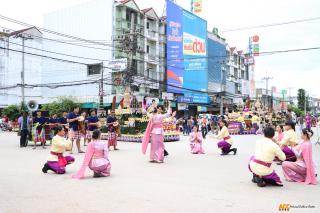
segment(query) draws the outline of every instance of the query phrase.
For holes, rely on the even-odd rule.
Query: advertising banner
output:
[[[181,103],[193,103],[193,98],[191,97],[182,96],[178,96],[177,99],[178,102]]]
[[[166,98],[169,100],[174,100],[174,95],[175,94],[171,93],[162,92],[162,99],[164,100]]]
[[[182,20],[182,13],[183,9],[178,6],[171,1],[167,1],[167,32],[167,91],[175,93],[182,93],[183,81],[183,41]]]
[[[122,71],[126,70],[127,68],[127,58],[121,58],[119,59],[115,59],[111,61],[110,60],[107,64],[107,67],[113,70]]]
[[[178,103],[178,110],[187,110],[188,108],[187,104],[185,103]]]
[[[203,106],[197,106],[197,111],[200,112],[207,112],[207,107]]]
[[[244,60],[245,65],[254,65],[255,63],[254,57],[252,56],[247,56]]]
[[[249,81],[245,80],[242,80],[242,94],[245,95],[249,95],[250,94],[250,90]]]
[[[256,96],[256,90],[255,81],[254,80],[250,80],[250,96],[253,100]]]
[[[202,0],[193,0],[191,1],[192,7],[192,11],[194,14],[198,14],[202,12]]]
[[[193,101],[188,103],[204,103],[202,104],[210,103],[211,99],[207,94],[203,93],[204,94],[190,93],[185,93],[184,96],[186,98],[188,98],[192,100]]]
[[[193,99],[195,103],[202,103],[203,100],[207,100],[207,94],[200,92],[206,92],[208,88],[208,76],[207,69],[208,71],[207,54],[207,22],[199,17],[187,11],[170,1],[167,1],[167,85],[167,92],[184,94],[184,95],[189,97],[190,93],[196,97]],[[195,102],[199,100],[202,102]]]
[[[207,94],[203,93],[197,93],[196,91],[201,91],[206,92],[208,87],[207,56],[207,22],[195,15],[187,11],[183,10],[183,55],[184,59],[183,86],[185,88],[194,90],[194,91],[190,91],[185,90],[185,96],[192,96],[195,103],[209,103]]]

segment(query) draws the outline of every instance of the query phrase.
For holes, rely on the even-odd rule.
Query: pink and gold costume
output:
[[[102,176],[107,177],[105,176],[110,176],[111,166],[111,164],[108,157],[108,144],[104,142],[95,140],[88,144],[88,145],[84,159],[81,167],[77,173],[72,176],[72,177],[76,179],[80,179],[84,178],[86,168],[89,167],[94,173],[94,175]]]
[[[204,149],[202,147],[202,140],[203,140],[201,132],[193,132],[191,133],[190,134],[190,141],[191,153],[194,154],[205,154]],[[197,137],[197,141],[196,139]]]
[[[73,163],[75,159],[71,156],[63,156],[63,152],[71,148],[71,141],[67,140],[63,137],[57,135],[55,136],[54,136],[52,140],[52,144],[50,149],[50,153],[47,160],[48,167],[53,171],[58,174],[64,174],[66,165]]]
[[[317,184],[317,182],[315,172],[315,166],[312,157],[312,145],[310,141],[303,141],[301,144],[294,148],[294,151],[297,157],[297,161],[296,162],[292,162],[286,161],[282,163],[282,167],[284,174],[285,177],[288,181],[303,182],[306,184]]]
[[[164,138],[163,121],[165,118],[170,117],[171,112],[170,110],[165,114],[155,114],[150,118],[142,143],[142,150],[143,154],[145,154],[150,140],[150,134],[151,136],[150,160],[152,161],[163,162],[164,158]]]

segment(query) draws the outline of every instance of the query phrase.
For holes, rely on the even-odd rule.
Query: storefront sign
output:
[[[174,94],[172,93],[162,92],[162,99],[164,100],[166,98],[169,100],[174,100]]]
[[[178,95],[177,100],[179,103],[193,103],[193,97],[179,96]]]
[[[186,110],[188,107],[186,103],[178,103],[178,108],[179,112],[181,110]]]
[[[200,112],[207,112],[207,107],[203,106],[197,106],[197,111]]]

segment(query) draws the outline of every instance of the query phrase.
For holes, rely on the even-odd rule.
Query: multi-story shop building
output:
[[[239,51],[234,47],[229,47],[227,44],[227,51],[226,70],[227,76],[226,80],[225,97],[226,104],[243,105],[243,100],[249,96],[249,77],[248,66],[245,65],[245,56],[243,51]]]
[[[133,90],[141,96],[148,94],[156,97],[160,95],[161,88],[163,88],[163,84],[165,69],[165,44],[166,40],[165,33],[165,20],[157,15],[153,8],[149,8],[140,10],[138,6],[134,0],[124,0],[116,3],[115,8],[115,15],[116,13],[114,30],[115,40],[115,58],[130,58],[129,54],[133,52],[132,61],[132,65],[128,71],[132,73],[133,79]],[[125,40],[131,40],[133,47],[133,51],[124,51],[126,48]],[[122,78],[126,71],[122,72],[115,72],[113,75],[113,79]],[[113,92],[122,93],[122,87],[114,87]]]
[[[58,34],[46,33],[43,36],[51,40],[44,40],[43,50],[51,51],[44,53],[51,57],[56,57],[63,60],[61,61],[50,58],[43,61],[43,83],[78,81],[82,82],[91,81],[95,81],[96,83],[57,88],[44,88],[43,91],[48,98],[44,101],[50,101],[59,96],[75,96],[80,102],[87,103],[99,103],[99,95],[103,91],[99,91],[99,79],[101,79],[103,73],[104,85],[104,103],[109,106],[113,97],[116,93],[118,102],[124,94],[124,80],[130,80],[132,92],[139,96],[140,100],[144,94],[158,97],[160,87],[164,77],[165,37],[165,21],[159,17],[152,8],[140,10],[137,4],[132,0],[116,1],[94,0],[83,4],[68,8],[45,15],[44,20],[44,28],[60,33]],[[109,66],[109,62],[118,59],[127,59],[128,63],[127,68],[120,70],[114,70]],[[53,52],[63,53],[65,55],[54,54]],[[91,14],[89,17],[82,14]]]
[[[207,110],[217,112],[221,111],[220,110],[221,98],[224,94],[226,86],[226,68],[227,53],[226,49],[227,43],[226,45],[225,39],[219,37],[216,33],[212,33],[208,32],[207,38],[208,46],[208,93],[211,98],[212,96],[212,108]]]

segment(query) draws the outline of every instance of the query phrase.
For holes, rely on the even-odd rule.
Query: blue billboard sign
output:
[[[190,94],[190,91],[185,90],[184,95],[188,96],[192,95],[195,103],[208,103],[207,94],[203,93],[196,93],[195,91],[201,91],[206,92],[208,87],[207,56],[207,22],[195,15],[189,12],[184,10],[183,13],[183,48],[184,64],[183,81],[184,79],[183,88],[195,90]]]
[[[183,41],[182,20],[182,15],[183,9],[178,6],[171,1],[167,1],[167,86],[167,91],[174,93],[181,93],[183,85]]]
[[[202,92],[206,92],[208,87],[208,75],[207,52],[207,22],[199,17],[183,9],[170,1],[167,1],[167,85],[167,92],[180,93],[186,96],[191,95],[196,95],[193,99],[194,103],[201,103],[206,99],[207,94]],[[202,96],[204,98],[198,98]],[[197,101],[201,99],[201,102]]]
[[[181,103],[193,103],[193,97],[182,96],[178,96],[177,99],[178,102]]]
[[[186,93],[185,92],[184,97],[188,98],[192,98],[192,103],[200,103],[207,104],[211,102],[211,100],[210,96],[209,96],[205,93]]]

